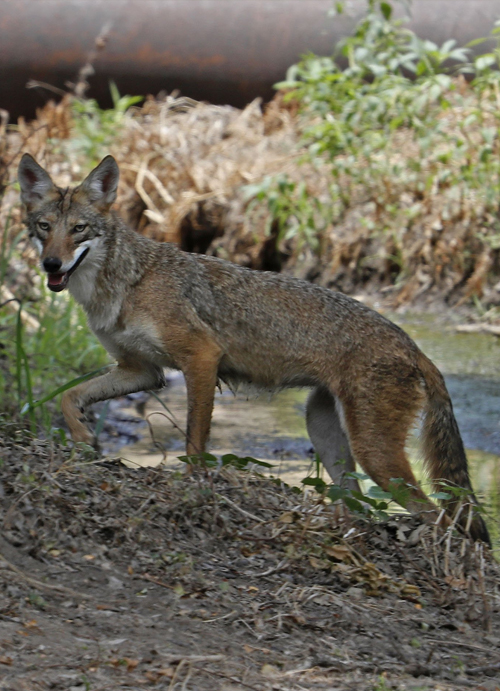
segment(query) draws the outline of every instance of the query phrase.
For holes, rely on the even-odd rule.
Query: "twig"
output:
[[[59,585],[46,584],[31,577],[26,574],[20,569],[6,559],[4,555],[0,552],[0,558],[7,566],[11,570],[24,580],[37,588],[52,591],[59,592],[62,594],[70,595],[73,597],[77,597],[90,600],[92,597],[84,593],[75,591],[69,588]]]
[[[488,333],[495,336],[500,336],[500,326],[496,325],[480,324],[465,324],[461,325],[457,325],[454,330],[459,333]]]
[[[182,668],[186,663],[185,659],[181,659],[176,668],[170,683],[168,687],[168,691],[174,690],[173,689],[175,684],[178,676]]]
[[[473,675],[477,675],[486,673],[488,674],[495,671],[500,670],[500,663],[492,664],[473,668],[466,668],[465,670],[466,674]]]
[[[13,513],[15,509],[20,503],[22,501],[31,494],[40,488],[36,486],[25,492],[20,496],[10,505],[5,514],[2,524],[2,528],[10,528],[10,521]]]
[[[220,617],[212,618],[213,619],[201,620],[205,623],[212,623],[218,621],[224,620],[238,613],[236,610],[233,610],[227,614]]]
[[[112,24],[108,23],[103,26],[99,34],[95,39],[93,47],[89,53],[88,52],[86,63],[82,66],[78,72],[76,80],[74,84],[68,84],[76,98],[84,99],[89,85],[87,78],[95,73],[93,65],[99,54],[106,46],[112,26]]]
[[[0,306],[1,307],[7,307],[8,311],[17,312],[20,301],[6,286],[0,286],[0,298],[5,301]],[[22,322],[28,329],[31,332],[37,331],[40,327],[40,322],[29,314],[23,309],[21,309],[20,317]]]
[[[261,523],[265,523],[266,521],[248,512],[240,507],[234,502],[227,497],[216,493],[215,496],[220,500],[224,501],[232,507],[243,515],[257,522]]]
[[[246,688],[250,689],[253,691],[262,691],[262,689],[244,682],[236,677],[227,675],[220,672],[209,670],[203,670],[208,674],[220,677],[224,679],[227,679]]]
[[[164,659],[167,663],[171,664],[176,663],[188,663],[193,664],[203,662],[212,662],[224,660],[226,656],[222,654],[206,655],[185,655],[181,653],[180,654],[162,655],[162,659]]]
[[[287,566],[289,562],[289,558],[284,558],[276,567],[272,567],[266,571],[261,573],[251,574],[256,577],[261,577],[268,576],[272,574],[282,570]]]
[[[150,581],[151,582],[159,586],[169,589],[173,590],[174,586],[168,584],[146,573],[147,574],[137,574],[138,577],[144,580]]]
[[[468,643],[461,642],[451,639],[444,641],[439,639],[435,639],[425,638],[425,642],[433,643],[437,643],[446,646],[459,646],[491,654],[491,650],[484,647]]]
[[[158,223],[164,222],[164,218],[163,215],[144,188],[143,183],[149,161],[156,153],[149,153],[144,159],[137,174],[135,185],[135,189],[150,212],[154,213],[152,220]]]
[[[185,691],[187,688],[187,683],[191,677],[192,675],[192,668],[190,664],[188,667],[188,671],[186,675],[182,684],[181,691]]]
[[[38,80],[30,79],[26,84],[26,88],[29,89],[38,88],[42,88],[52,92],[60,96],[66,96],[67,92],[59,88],[47,83]]]
[[[175,200],[154,173],[147,168],[141,167],[134,165],[121,164],[121,168],[127,170],[138,173],[152,182],[165,203],[169,205],[173,204]]]

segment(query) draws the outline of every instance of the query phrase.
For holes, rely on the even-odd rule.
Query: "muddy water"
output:
[[[443,372],[453,401],[458,423],[468,452],[474,488],[489,508],[489,522],[496,544],[500,546],[500,390],[500,340],[492,336],[475,334],[460,334],[436,323],[436,319],[407,319],[403,322],[399,316],[398,321]],[[265,460],[273,464],[272,475],[280,477],[289,484],[298,485],[307,474],[313,472],[313,451],[305,428],[304,413],[307,390],[285,390],[271,398],[267,395],[249,398],[242,394],[235,396],[225,389],[216,396],[212,426],[210,451],[215,454],[233,453]],[[162,392],[161,398],[168,410],[157,400],[150,398],[141,412],[149,423],[151,435],[146,425],[141,441],[120,449],[119,456],[129,465],[156,465],[162,462],[173,468],[182,466],[177,457],[183,453],[186,412],[186,395],[182,375],[172,374],[168,388]],[[423,474],[418,458],[416,439],[412,439],[409,445],[418,476]],[[125,414],[137,417],[133,405]]]

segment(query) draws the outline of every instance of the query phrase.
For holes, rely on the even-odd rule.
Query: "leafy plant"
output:
[[[110,91],[114,107],[110,109],[101,109],[97,101],[93,99],[75,99],[72,103],[75,136],[70,141],[70,145],[79,149],[92,163],[96,163],[108,150],[123,122],[127,111],[134,105],[143,101],[143,96],[120,96],[119,92],[115,83],[110,81]]]
[[[278,230],[277,243],[294,238],[297,240],[297,251],[305,244],[318,253],[320,249],[322,234],[328,223],[330,214],[328,208],[320,203],[318,199],[310,195],[304,182],[295,183],[285,174],[275,177],[267,176],[259,183],[245,186],[244,191],[245,196],[251,201],[248,207],[249,213],[257,203],[265,202],[269,211],[269,215],[266,226],[266,235],[271,235],[273,222],[277,223]]]
[[[401,478],[391,478],[387,492],[377,485],[372,485],[365,491],[353,490],[343,484],[328,484],[321,478],[321,470],[317,466],[315,475],[306,477],[302,481],[303,486],[312,486],[321,495],[333,502],[342,501],[347,507],[352,512],[378,520],[387,520],[389,516],[390,505],[395,503],[399,506],[404,508],[410,498],[412,487]],[[445,481],[440,481],[441,490],[428,495],[430,499],[437,502],[457,504],[464,502],[471,506],[473,511],[484,513],[484,508],[476,505],[470,505],[470,492],[463,488],[451,484]],[[343,480],[353,479],[363,482],[370,480],[369,475],[356,471],[343,474]]]
[[[393,15],[393,3],[369,0],[367,12],[352,34],[341,42],[331,58],[309,54],[288,70],[285,80],[275,86],[284,93],[284,99],[299,104],[303,130],[304,162],[310,165],[329,162],[330,178],[327,197],[319,200],[300,183],[285,176],[270,177],[246,189],[254,204],[265,204],[271,216],[268,227],[276,220],[280,229],[280,237],[295,238],[316,250],[320,239],[353,208],[370,208],[368,217],[360,219],[373,237],[385,238],[387,261],[392,282],[408,276],[408,270],[402,237],[414,224],[427,222],[425,216],[431,215],[437,228],[468,218],[478,218],[479,242],[497,249],[500,228],[496,213],[500,188],[500,127],[498,73],[492,68],[500,62],[500,22],[495,25],[492,34],[497,46],[484,55],[473,57],[470,49],[477,41],[463,49],[450,39],[440,46],[420,38]],[[445,266],[461,266],[471,260],[454,251],[453,245],[446,248]],[[474,78],[469,85],[463,78],[464,72]],[[434,273],[442,271],[442,262],[437,261]]]
[[[100,372],[107,366],[108,356],[93,334],[88,329],[83,312],[70,296],[55,296],[42,287],[43,299],[35,303],[24,303],[20,305],[16,315],[0,310],[0,329],[13,333],[13,340],[7,339],[0,369],[1,411],[13,412],[15,406],[21,415],[27,415],[31,432],[35,433],[42,428],[46,436],[57,435],[63,440],[62,430],[54,429],[54,409],[49,402],[68,389]],[[27,330],[23,325],[23,314],[28,315],[38,322],[38,328]]]

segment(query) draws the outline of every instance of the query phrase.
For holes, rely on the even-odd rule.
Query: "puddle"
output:
[[[468,453],[473,484],[479,497],[485,502],[491,515],[489,523],[495,541],[499,544],[500,493],[500,340],[484,334],[458,334],[451,330],[439,327],[432,319],[406,320],[399,322],[444,374],[452,398],[457,419]],[[313,470],[313,450],[307,435],[304,416],[308,391],[293,389],[283,391],[271,398],[265,395],[248,399],[242,394],[235,396],[226,388],[216,393],[211,432],[210,451],[216,455],[234,453],[240,456],[251,456],[273,464],[272,474],[292,485],[300,485],[303,478]],[[167,407],[168,411],[155,398],[139,399],[142,414],[149,421],[152,437],[145,424],[140,431],[134,428],[136,437],[142,432],[141,440],[120,448],[119,454],[125,463],[132,465],[157,465],[162,462],[172,468],[184,466],[177,457],[184,453],[184,431],[186,424],[186,393],[182,375],[173,373],[165,390],[161,392],[161,399]],[[113,411],[129,426],[139,417],[133,400],[129,402],[133,405]],[[409,444],[412,461],[417,458],[417,445],[415,439]],[[421,464],[417,460],[414,467],[418,476],[422,476]],[[112,455],[117,455],[117,444],[108,448]]]

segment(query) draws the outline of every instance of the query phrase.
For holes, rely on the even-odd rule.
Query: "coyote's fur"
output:
[[[253,271],[213,257],[185,253],[173,245],[150,240],[129,229],[111,209],[116,196],[119,173],[115,160],[108,155],[77,188],[64,190],[54,185],[47,172],[25,153],[19,167],[19,179],[30,237],[39,252],[51,291],[67,289],[84,308],[91,328],[118,364],[111,372],[78,385],[64,394],[61,408],[74,441],[92,443],[94,438],[82,420],[82,410],[94,402],[164,385],[163,367],[179,369],[185,376],[188,399],[187,454],[203,453],[209,434],[215,389],[220,379],[233,387],[245,382],[271,390],[289,386],[313,387],[307,405],[307,427],[315,449],[333,480],[341,483],[344,472],[353,470],[355,461],[385,490],[396,477],[413,487],[405,507],[435,521],[440,512],[418,486],[404,451],[408,433],[421,408],[424,412],[422,436],[427,469],[437,486],[441,478],[463,489],[471,504],[476,504],[469,477],[466,456],[443,377],[405,332],[382,316],[352,298],[306,282],[270,272]],[[459,507],[456,499],[447,503],[448,514],[461,510],[458,520],[474,538],[489,542],[488,532],[479,513]]]

